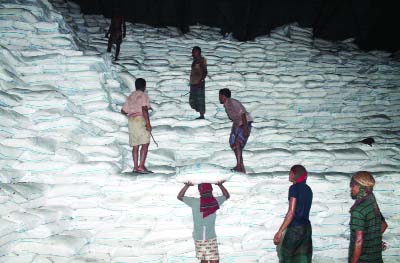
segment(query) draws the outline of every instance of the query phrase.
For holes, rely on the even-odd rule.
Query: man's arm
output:
[[[243,113],[242,116],[243,133],[243,135],[247,137],[248,135],[249,137],[249,133],[247,125],[247,120],[246,113]]]
[[[177,199],[181,201],[183,201],[183,198],[188,188],[193,185],[192,183],[188,182],[186,183],[185,184],[183,188],[182,188],[178,194]]]
[[[201,80],[202,82],[206,80],[205,79],[208,73],[207,68],[206,61],[207,60],[203,59],[201,61],[201,65],[200,63],[202,70],[202,76]]]
[[[292,221],[294,217],[296,206],[296,198],[292,197],[290,197],[289,203],[289,207],[287,213],[283,222],[277,233],[275,235],[273,240],[275,245],[278,245],[281,241],[282,234],[283,232],[288,226]]]
[[[145,118],[146,126],[146,130],[150,132],[152,131],[152,127],[151,126],[149,117],[148,108],[147,106],[143,106],[142,109],[143,117]]]
[[[382,214],[381,212],[382,223],[381,224],[381,233],[384,233],[386,230],[388,226],[388,225],[383,215]]]
[[[381,213],[382,218],[381,229],[381,233],[383,234],[386,230],[388,226],[387,221],[386,223],[385,219]],[[382,241],[382,250],[386,250],[387,249],[387,245],[386,242]]]
[[[227,201],[230,197],[230,195],[226,188],[225,188],[223,184],[226,181],[222,181],[215,184],[218,185],[221,190],[223,195],[224,195],[226,199]]]
[[[362,253],[363,237],[363,231],[356,230],[355,232],[356,236],[355,244],[353,252],[353,255],[351,259],[350,263],[357,263]]]
[[[381,231],[383,234],[386,230],[388,226],[389,225],[385,222],[387,221],[382,221],[381,227]]]
[[[108,30],[105,35],[105,36],[107,39],[111,31],[111,27],[112,23],[111,23]]]

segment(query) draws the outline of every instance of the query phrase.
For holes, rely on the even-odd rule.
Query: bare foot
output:
[[[148,172],[149,170],[148,171],[147,167],[143,166],[139,166],[138,169],[138,171],[144,172]]]

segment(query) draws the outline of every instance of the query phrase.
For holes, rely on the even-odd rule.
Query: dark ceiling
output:
[[[394,5],[395,1],[379,0],[252,0],[245,1],[231,0],[115,0],[75,0],[81,7],[82,11],[86,14],[102,14],[110,18],[114,12],[122,12],[128,21],[147,24],[160,27],[165,26],[177,26],[184,32],[188,30],[188,26],[198,24],[220,27],[223,32],[232,32],[239,41],[250,40],[259,35],[267,34],[273,28],[297,21],[301,26],[313,28],[316,37],[332,40],[342,40],[353,37],[361,48],[367,50],[385,50],[391,52],[400,51],[400,40],[399,36],[400,16]]]

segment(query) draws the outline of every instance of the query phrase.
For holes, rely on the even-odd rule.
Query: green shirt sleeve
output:
[[[190,197],[188,197],[184,196],[182,200],[184,203],[190,207],[193,207],[196,200],[196,198]]]
[[[224,196],[220,196],[216,197],[216,199],[220,207],[226,200],[226,197]]]

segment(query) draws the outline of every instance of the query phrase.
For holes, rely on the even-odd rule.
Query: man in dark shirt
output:
[[[379,263],[383,263],[382,255],[382,251],[384,247],[384,243],[382,241],[382,236],[388,225],[381,213],[373,192],[373,186],[375,185],[375,181],[371,173],[365,171],[361,171],[352,176],[350,185],[352,198],[356,200],[350,210],[351,215],[350,226],[351,233],[350,234],[349,259],[349,263],[365,263],[370,262]]]
[[[312,263],[312,253],[313,249],[312,244],[312,230],[309,215],[312,203],[313,195],[311,188],[306,184],[307,172],[305,168],[301,165],[293,165],[289,174],[289,181],[293,182],[289,189],[289,208],[283,223],[274,237],[274,244],[279,246],[278,250],[279,262],[284,263],[296,262],[297,263]]]

